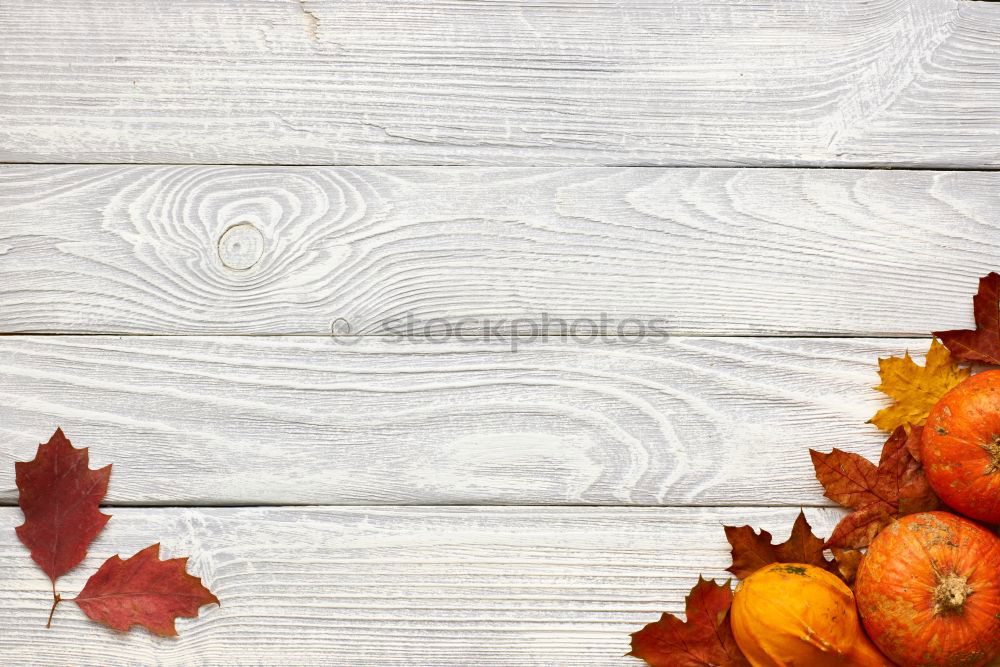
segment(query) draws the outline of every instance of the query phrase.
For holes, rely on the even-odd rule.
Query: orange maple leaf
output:
[[[664,613],[658,621],[648,624],[640,630],[632,634],[630,655],[640,658],[652,667],[749,667],[749,663],[736,644],[729,621],[729,611],[733,597],[730,582],[720,584],[700,578],[686,598],[686,622],[673,615]]]
[[[810,449],[816,476],[824,488],[826,497],[854,511],[839,522],[825,546],[831,548],[859,549],[868,546],[877,533],[894,519],[907,514],[936,508],[940,503],[928,484],[919,460],[911,453],[917,450],[923,427],[916,426],[901,426],[894,430],[884,445],[878,466],[859,455],[835,449],[827,455]]]
[[[964,361],[976,361],[1000,365],[1000,274],[992,272],[980,279],[978,292],[973,298],[975,330],[955,330],[936,332],[933,334],[941,339],[955,357]]]
[[[924,366],[917,365],[907,352],[903,357],[890,357],[879,360],[879,372],[882,382],[875,388],[895,400],[892,405],[878,411],[869,421],[879,428],[890,432],[906,423],[923,425],[931,409],[944,394],[969,376],[970,372],[956,364],[947,348],[936,340],[932,340]]]

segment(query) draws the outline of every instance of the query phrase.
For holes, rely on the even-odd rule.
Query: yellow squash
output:
[[[882,656],[865,634],[860,623],[853,594],[849,588],[836,576],[818,567],[801,564],[775,563],[756,571],[737,587],[731,611],[732,626],[737,643],[753,667],[892,667],[892,663]]]

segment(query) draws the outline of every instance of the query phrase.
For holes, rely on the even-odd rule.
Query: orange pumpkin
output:
[[[850,589],[834,575],[818,567],[801,564],[775,563],[754,572],[737,587],[731,610],[731,624],[737,644],[753,667],[891,667],[891,663],[881,655],[865,636],[858,618],[854,597]]]
[[[971,521],[946,512],[930,512],[906,516],[884,529],[873,541],[859,568],[855,585],[858,606],[865,629],[884,654],[899,664],[944,667],[979,667],[1000,654],[1000,538]]]
[[[927,478],[932,488],[945,503],[966,516],[990,523],[1000,523],[1000,369],[973,375],[945,394],[930,412],[922,438],[922,456]]]

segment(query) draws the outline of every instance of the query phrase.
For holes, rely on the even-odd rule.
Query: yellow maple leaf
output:
[[[946,347],[934,338],[926,357],[925,366],[921,367],[914,362],[907,352],[904,356],[879,359],[879,374],[882,381],[876,388],[895,400],[892,405],[877,412],[869,422],[886,431],[892,431],[899,426],[907,424],[923,425],[930,410],[944,394],[969,376],[970,371],[957,365]]]

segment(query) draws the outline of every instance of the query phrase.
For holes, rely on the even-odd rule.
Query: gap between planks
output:
[[[162,504],[145,502],[131,503],[124,501],[113,504],[100,504],[101,509],[254,509],[265,508],[270,509],[339,508],[362,509],[366,507],[383,509],[390,508],[440,509],[445,508],[456,509],[489,508],[527,508],[548,509],[555,508],[604,509],[614,508],[635,509],[696,509],[703,510],[740,509],[805,509],[828,510],[836,507],[829,504],[805,504],[801,503],[777,504],[745,503],[715,504],[677,503],[660,505],[611,503],[597,504],[572,503],[542,504],[528,502],[459,504],[451,503],[434,504],[430,503],[370,503],[360,504],[338,503],[233,503],[214,503],[180,504],[176,503]],[[0,508],[17,508],[18,503],[0,499]]]
[[[125,161],[121,162],[17,161],[0,161],[0,165],[22,166],[73,167],[130,166],[141,167],[204,167],[289,168],[372,169],[376,168],[399,169],[425,168],[432,169],[499,169],[506,168],[549,169],[572,168],[572,165],[559,166],[543,163],[520,162],[497,165],[459,164],[450,163],[430,164],[385,163],[376,164],[324,162],[310,163],[191,162],[145,162]],[[1000,171],[1000,166],[965,166],[958,163],[944,163],[929,165],[913,165],[902,163],[898,166],[878,163],[872,164],[797,165],[793,163],[742,165],[714,165],[622,163],[579,167],[589,169],[663,169],[696,171],[715,170],[766,170],[819,171],[831,172],[842,171],[943,172],[991,173]],[[995,2],[1000,0],[977,0]]]
[[[90,332],[26,331],[22,332],[0,332],[0,337],[75,337],[79,338],[112,336],[117,337],[152,338],[182,338],[189,337],[250,338],[349,339],[362,339],[375,340],[395,338],[395,334],[382,334],[374,333],[346,336],[309,333],[203,333],[192,332],[164,333],[101,331]],[[860,339],[879,340],[908,339],[932,339],[934,333],[848,333],[826,332],[804,333],[800,332],[763,334],[743,332],[736,333],[684,331],[662,335],[652,334],[611,334],[605,329],[596,335],[613,335],[615,339],[656,340],[668,340],[672,338],[735,338],[768,339]],[[517,334],[505,332],[494,335],[500,343],[509,339],[552,342],[563,340],[572,340],[572,336],[545,334]],[[439,341],[435,334],[421,336],[406,336],[407,340],[417,343],[435,343]],[[482,334],[481,330],[468,329],[461,332],[463,336]],[[470,342],[487,343],[491,341],[466,338]]]

